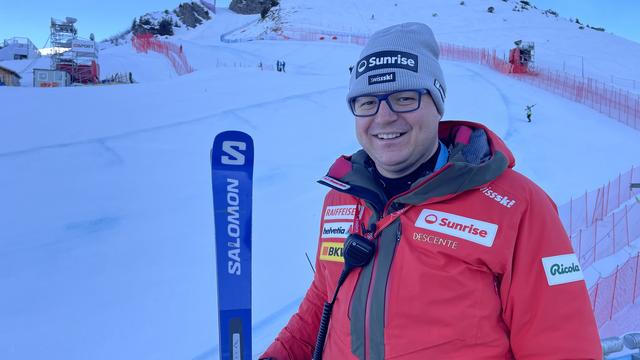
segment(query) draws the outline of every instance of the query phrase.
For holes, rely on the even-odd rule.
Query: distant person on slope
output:
[[[346,100],[353,115],[357,139],[363,149],[350,156],[340,156],[320,183],[331,188],[324,200],[317,251],[315,276],[299,308],[260,359],[309,359],[314,351],[324,304],[331,301],[344,265],[343,251],[345,239],[358,236],[376,245],[371,262],[350,272],[337,294],[322,354],[322,359],[386,359],[409,360],[440,359],[602,359],[602,349],[580,266],[553,203],[546,193],[527,178],[513,169],[516,160],[503,141],[483,124],[466,121],[440,121],[445,109],[446,85],[439,61],[439,47],[430,28],[422,23],[406,23],[385,28],[373,34],[352,71]]]
[[[531,122],[532,120],[532,109],[535,105],[535,104],[533,105],[528,105],[525,107],[526,115],[528,122]]]

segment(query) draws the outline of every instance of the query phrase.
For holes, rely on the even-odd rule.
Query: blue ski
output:
[[[251,222],[252,207],[253,141],[248,134],[237,131],[226,131],[216,135],[211,153],[212,188],[213,192],[215,226],[219,328],[219,349],[221,360],[250,360],[252,352],[251,347]]]

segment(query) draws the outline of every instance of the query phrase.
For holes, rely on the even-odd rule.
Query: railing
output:
[[[640,255],[636,254],[635,256],[629,258],[622,266],[618,266],[613,274],[601,279],[593,286],[589,290],[589,294],[598,328],[614,317],[617,313],[640,300]]]
[[[459,46],[440,42],[441,58],[446,59],[478,63],[490,67],[497,71],[551,92],[570,100],[587,106],[636,130],[640,130],[640,96],[591,78],[583,78],[565,73],[542,68],[533,68],[529,74],[515,74],[511,72],[512,65],[497,57],[495,50]]]
[[[138,34],[132,36],[132,45],[136,50],[138,52],[142,52],[146,53],[150,50],[165,55],[169,60],[178,75],[182,75],[193,72],[193,68],[190,66],[181,46],[175,44],[170,42],[164,41],[154,38],[152,34]]]
[[[569,235],[574,235],[581,229],[589,227],[599,220],[601,220],[610,215],[613,210],[617,209],[635,195],[633,189],[631,189],[631,184],[640,182],[640,168],[632,166],[630,170],[618,176],[618,177],[597,189],[585,193],[577,198],[573,198],[568,202],[560,206],[558,210],[566,231]]]
[[[634,129],[640,130],[640,96],[620,89],[601,81],[589,78],[583,78],[576,76],[571,76],[561,72],[542,69],[535,69],[535,76],[523,75],[518,75],[514,74],[519,80],[527,82],[568,99],[582,104],[589,107]]]
[[[629,245],[635,240],[640,238],[640,204],[634,202],[621,208],[617,211],[610,214],[603,219],[597,221],[591,226],[581,229],[570,237],[574,249],[583,268],[587,268],[597,261],[615,254],[620,250]]]

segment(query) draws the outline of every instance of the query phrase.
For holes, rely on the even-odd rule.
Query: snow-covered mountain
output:
[[[260,353],[294,312],[312,277],[305,253],[313,258],[324,188],[316,183],[336,157],[358,149],[353,132],[353,120],[345,104],[349,67],[357,59],[361,46],[328,41],[254,40],[272,33],[300,30],[366,34],[400,21],[421,21],[431,25],[439,41],[506,52],[516,40],[535,41],[537,64],[580,74],[582,57],[587,74],[603,78],[640,79],[633,62],[640,56],[640,45],[604,32],[579,28],[578,24],[516,1],[489,0],[391,1],[322,1],[282,0],[262,22],[259,15],[239,15],[222,8],[196,28],[181,27],[165,40],[181,45],[195,72],[179,77],[165,57],[157,53],[138,53],[127,43],[102,49],[100,59],[102,75],[131,71],[137,84],[49,89],[0,87],[0,214],[0,277],[3,290],[0,302],[0,359],[217,359],[217,325],[211,185],[208,158],[212,140],[219,131],[234,129],[249,132],[255,140],[253,251],[254,358]],[[517,158],[517,169],[541,185],[559,205],[639,164],[640,133],[593,110],[475,64],[442,61],[449,90],[445,119],[462,119],[483,122],[502,136]],[[536,103],[532,124],[525,122],[524,106]],[[631,330],[612,321],[606,336]],[[10,60],[0,65],[21,70],[30,64]],[[287,61],[286,73],[274,71],[277,60]],[[637,307],[623,317],[638,316]]]

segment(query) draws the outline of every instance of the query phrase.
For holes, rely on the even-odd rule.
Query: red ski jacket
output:
[[[340,290],[334,306],[322,359],[396,359],[401,360],[454,359],[602,359],[602,353],[597,330],[580,266],[550,198],[530,180],[512,169],[515,163],[513,156],[501,139],[479,123],[446,121],[440,124],[439,139],[449,150],[449,161],[440,169],[415,182],[409,190],[388,200],[371,175],[372,161],[363,151],[339,158],[321,182],[332,188],[325,198],[321,222],[314,279],[298,310],[261,358],[309,360],[313,352],[324,302],[330,301],[343,268],[342,247],[349,232],[358,233],[376,242],[376,254],[368,265],[351,273]]]

